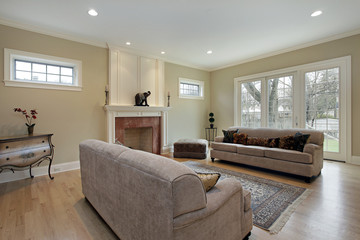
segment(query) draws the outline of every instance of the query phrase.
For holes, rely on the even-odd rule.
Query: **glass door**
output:
[[[341,124],[342,118],[340,88],[340,67],[334,67],[325,69],[305,72],[305,128],[319,130],[324,132],[324,154],[326,158],[337,160],[344,159],[343,154],[344,150],[340,140],[345,136],[345,131]]]

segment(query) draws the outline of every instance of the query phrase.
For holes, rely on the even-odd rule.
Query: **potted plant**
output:
[[[28,128],[28,134],[31,135],[33,134],[35,123],[32,123],[32,120],[37,118],[36,115],[38,114],[36,110],[34,109],[31,110],[29,115],[25,109],[18,108],[14,108],[14,111],[17,112],[22,113],[25,118],[26,122],[27,123],[25,123]]]
[[[213,124],[215,120],[214,117],[214,113],[210,112],[212,113],[209,113],[209,118],[210,116],[209,120],[210,124],[210,128],[213,128],[214,126],[214,124]]]

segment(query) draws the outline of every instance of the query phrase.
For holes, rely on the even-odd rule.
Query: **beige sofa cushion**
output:
[[[220,142],[212,142],[211,145],[211,147],[215,150],[230,152],[236,153],[237,151],[237,146],[240,146],[237,144],[226,143]]]
[[[292,150],[281,149],[277,148],[269,148],[264,150],[265,154],[265,157],[276,159],[284,160],[293,162],[309,164],[313,162],[312,160],[312,156],[310,154]]]
[[[265,155],[264,150],[265,152],[266,147],[257,146],[241,145],[237,145],[237,153],[240,154],[256,156],[260,157],[264,157]]]

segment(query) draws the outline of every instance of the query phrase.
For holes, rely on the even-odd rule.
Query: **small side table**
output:
[[[206,140],[210,141],[208,142],[214,141],[216,136],[217,136],[217,128],[215,127],[213,128],[205,128]]]
[[[53,134],[34,134],[32,135],[17,136],[2,138],[0,138],[0,173],[5,170],[9,170],[13,172],[17,170],[29,169],[30,177],[32,178],[34,177],[31,172],[33,166],[39,166],[39,164],[45,160],[49,160],[48,172],[49,178],[51,179],[55,178],[51,176],[50,170],[53,158],[54,151],[54,147],[51,142],[51,138]]]

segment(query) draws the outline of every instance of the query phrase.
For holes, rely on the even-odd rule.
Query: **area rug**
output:
[[[278,182],[271,180],[253,176],[220,168],[191,161],[182,163],[197,172],[217,172],[221,174],[220,180],[226,178],[235,178],[240,181],[243,187],[251,192],[251,205],[253,212],[253,224],[258,227],[268,231],[272,234],[278,233],[286,223],[296,208],[311,192],[311,190],[304,188]]]

